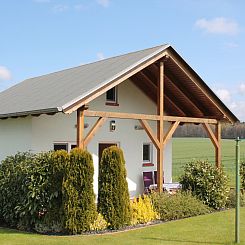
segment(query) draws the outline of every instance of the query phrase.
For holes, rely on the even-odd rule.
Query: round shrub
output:
[[[175,220],[190,217],[209,213],[210,212],[210,208],[204,204],[203,203],[203,202],[199,200],[188,192],[177,192],[175,195],[164,192],[164,193],[153,192],[150,195],[155,211],[159,214],[161,220],[166,221]]]
[[[70,161],[66,168],[66,170],[63,184],[64,198],[65,225],[68,231],[73,234],[77,234],[82,232],[90,230],[90,225],[95,221],[96,217],[95,197],[93,189],[93,178],[94,170],[92,158],[91,154],[85,150],[74,148],[70,153]]]
[[[103,151],[101,160],[99,164],[99,169],[98,192],[98,210],[104,217],[109,224],[110,229],[117,229],[122,227],[130,223],[130,205],[128,187],[126,176],[125,162],[122,150],[115,146],[111,146]]]
[[[219,169],[205,161],[198,160],[200,161],[194,161],[187,164],[184,169],[184,174],[180,178],[180,182],[182,185],[182,189],[186,191],[190,191],[207,205],[215,209],[221,209],[225,207],[228,196],[228,181],[223,169]]]

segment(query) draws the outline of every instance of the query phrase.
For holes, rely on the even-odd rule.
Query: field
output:
[[[155,244],[181,245],[208,244],[231,244],[234,239],[234,210],[227,211],[175,221],[165,223],[153,226],[149,226],[144,228],[125,232],[119,232],[111,234],[102,235],[70,236],[50,236],[27,233],[6,229],[0,228],[0,245],[41,245],[45,244],[52,245],[63,245],[70,244],[75,245],[88,244],[92,245],[97,244],[113,244],[117,245],[124,244],[142,244],[146,245]],[[241,245],[245,243],[245,208],[241,208]]]
[[[183,166],[187,163],[193,159],[204,159],[202,160],[208,159],[210,163],[211,161],[213,164],[215,159],[214,154],[214,148],[210,139],[202,138],[173,138],[173,180],[178,182],[178,178],[183,172]],[[222,140],[222,164],[229,178],[230,186],[234,187],[235,185],[235,140]],[[245,141],[240,143],[241,155],[241,160],[245,160]]]

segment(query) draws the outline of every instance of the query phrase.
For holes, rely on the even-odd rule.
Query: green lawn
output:
[[[210,139],[200,138],[173,138],[173,180],[178,182],[178,178],[183,172],[183,166],[187,163],[193,159],[207,159],[214,164],[215,157],[214,159],[214,148]],[[222,163],[226,172],[229,177],[231,186],[234,186],[235,180],[235,140],[222,140]],[[245,160],[245,141],[240,143],[241,147],[241,159]]]
[[[0,229],[0,245],[41,245],[45,244],[50,245],[62,245],[69,244],[76,245],[87,244],[91,245],[96,244],[162,244],[174,245],[195,244],[231,244],[234,239],[234,210],[227,211],[201,216],[166,223],[129,231],[103,235],[75,236],[50,236],[26,233],[16,231],[7,229]],[[245,208],[241,208],[241,244],[245,245]]]

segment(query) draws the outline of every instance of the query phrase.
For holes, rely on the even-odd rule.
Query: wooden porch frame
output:
[[[99,118],[95,123],[88,133],[87,134],[85,138],[84,135],[84,122],[85,112],[87,108],[88,107],[82,107],[77,110],[77,147],[83,149],[84,149],[95,135],[96,133],[102,126],[105,122],[107,118],[103,117],[99,117]]]
[[[221,124],[219,121],[216,125],[215,123],[215,132],[212,130],[208,123],[206,123],[202,124],[207,133],[213,144],[215,149],[215,159],[216,167],[219,168],[221,167]]]
[[[170,139],[180,123],[201,123],[207,132],[215,148],[216,167],[221,167],[221,128],[219,120],[208,118],[180,117],[174,116],[164,116],[164,80],[165,76],[164,71],[164,60],[159,62],[159,74],[157,87],[158,91],[157,96],[157,115],[148,114],[126,113],[118,112],[96,111],[87,110],[87,108],[83,107],[77,109],[77,143],[78,147],[82,148],[86,147],[91,140],[102,125],[103,125],[107,118],[129,119],[138,120],[157,150],[157,188],[159,192],[163,192],[163,180],[164,158],[164,149],[167,142]],[[85,138],[84,135],[84,116],[91,117],[97,117],[99,118],[89,132]],[[157,122],[157,131],[155,134],[154,132],[148,123],[147,120],[153,121]],[[173,122],[166,133],[164,133],[164,121]],[[209,125],[210,124],[215,125],[215,132],[213,132]]]

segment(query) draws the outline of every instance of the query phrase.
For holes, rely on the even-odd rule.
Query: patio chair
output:
[[[150,185],[153,185],[153,172],[151,171],[147,172],[143,172],[143,176],[144,188],[144,192],[147,193],[149,192],[149,189]]]

